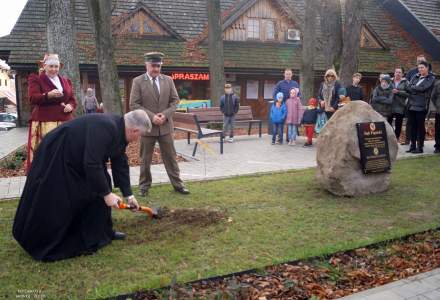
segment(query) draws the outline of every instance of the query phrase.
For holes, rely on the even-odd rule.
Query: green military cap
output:
[[[145,53],[144,56],[146,62],[157,63],[162,63],[163,61],[164,54],[160,52],[147,52],[149,53]]]

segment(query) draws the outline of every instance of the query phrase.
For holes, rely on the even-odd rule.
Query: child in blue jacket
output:
[[[284,97],[283,93],[279,92],[276,96],[275,102],[273,104],[271,108],[271,113],[270,115],[273,127],[273,129],[272,134],[273,132],[272,141],[272,145],[274,145],[277,139],[277,134],[278,136],[278,142],[276,143],[283,144],[283,135],[284,123],[287,115],[287,111],[286,106],[283,102],[283,97]]]

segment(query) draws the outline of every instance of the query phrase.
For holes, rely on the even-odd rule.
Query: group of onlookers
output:
[[[425,120],[429,114],[431,102],[436,108],[436,136],[435,153],[440,153],[439,123],[440,119],[438,83],[435,76],[432,72],[431,67],[424,56],[420,55],[417,59],[417,66],[409,71],[408,71],[405,77],[403,67],[395,67],[393,79],[387,74],[381,74],[379,80],[379,85],[374,89],[371,101],[372,107],[384,117],[392,125],[394,124],[395,134],[398,140],[400,139],[403,121],[406,115],[407,118],[406,127],[406,138],[401,145],[410,145],[407,153],[423,153],[424,144],[426,133]]]
[[[272,144],[283,144],[283,136],[284,128],[287,127],[286,142],[290,145],[295,144],[300,125],[304,125],[304,132],[307,138],[305,147],[312,145],[312,138],[315,133],[319,133],[321,129],[339,108],[349,102],[362,100],[370,104],[379,113],[383,116],[394,129],[397,140],[400,140],[404,120],[406,117],[406,126],[405,139],[401,144],[410,146],[408,153],[423,153],[426,132],[425,120],[433,107],[436,111],[435,118],[435,153],[440,153],[440,81],[436,79],[429,64],[424,56],[420,55],[417,59],[417,66],[406,73],[403,67],[396,67],[392,78],[387,72],[379,75],[379,83],[373,90],[371,98],[368,100],[360,83],[363,76],[359,73],[355,73],[352,78],[352,84],[343,88],[334,69],[330,69],[325,72],[324,79],[319,88],[317,99],[312,98],[307,101],[307,106],[301,105],[301,94],[298,83],[292,79],[292,69],[286,69],[284,73],[284,79],[276,84],[273,93],[274,100],[269,102],[269,114],[268,118],[269,132],[272,136]]]

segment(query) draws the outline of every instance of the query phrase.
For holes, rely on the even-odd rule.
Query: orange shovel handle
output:
[[[153,210],[151,208],[143,206],[140,206],[138,210],[146,213],[151,217],[153,217],[155,214]],[[118,204],[119,209],[133,209],[130,206],[123,202],[121,200]]]

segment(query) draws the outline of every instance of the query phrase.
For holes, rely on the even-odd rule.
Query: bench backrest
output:
[[[201,128],[198,119],[196,115],[192,113],[189,113],[175,112],[173,116],[173,120],[175,128],[176,127],[183,127],[199,131],[200,134],[201,132]]]
[[[188,112],[196,115],[199,122],[214,122],[223,121],[223,114],[220,109],[220,107],[213,107],[209,108],[188,108]],[[235,116],[236,121],[244,120],[253,120],[252,110],[250,106],[241,106],[238,112]]]

